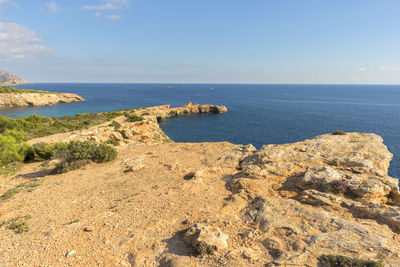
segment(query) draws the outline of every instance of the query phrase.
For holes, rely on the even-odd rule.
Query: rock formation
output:
[[[10,73],[0,70],[0,86],[3,85],[16,85],[26,83],[26,81]]]
[[[219,106],[207,104],[206,105],[192,104],[190,101],[186,106],[173,108],[168,105],[159,106],[147,108],[137,109],[131,115],[142,117],[144,119],[142,120],[134,122],[129,122],[126,116],[121,116],[114,119],[113,122],[117,122],[119,126],[118,129],[114,127],[112,122],[108,122],[91,128],[87,130],[64,133],[46,137],[34,139],[29,141],[32,144],[41,142],[56,143],[54,142],[81,141],[93,141],[97,143],[103,143],[113,139],[126,143],[158,143],[173,142],[160,128],[158,122],[159,120],[181,115],[207,113],[225,113],[228,109],[224,106]]]
[[[148,108],[149,111],[153,112],[157,119],[158,120],[169,118],[186,114],[190,114],[211,113],[223,113],[227,112],[227,108],[224,106],[219,106],[207,104],[205,105],[193,104],[193,103],[189,101],[187,105],[183,107],[171,108],[170,105],[159,106]]]
[[[0,93],[0,108],[18,107],[31,106],[45,106],[52,105],[60,103],[66,103],[82,101],[85,99],[75,94],[69,93],[58,93],[39,91],[36,93]]]

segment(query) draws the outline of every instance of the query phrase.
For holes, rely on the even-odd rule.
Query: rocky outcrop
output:
[[[398,180],[388,176],[388,169],[392,156],[385,146],[381,137],[374,134],[349,133],[345,135],[324,135],[298,143],[281,145],[265,145],[255,154],[243,159],[241,164],[242,172],[250,177],[275,180],[287,180],[287,184],[291,183],[300,189],[315,189],[326,192],[351,194],[360,199],[380,204],[400,204]]]
[[[109,122],[96,126],[86,130],[60,134],[34,139],[28,142],[32,144],[40,142],[45,142],[50,143],[72,141],[93,141],[97,143],[104,143],[113,139],[123,143],[167,143],[172,141],[162,130],[159,126],[158,121],[161,119],[190,114],[209,113],[223,113],[228,110],[225,106],[204,105],[192,104],[189,101],[188,105],[182,107],[172,108],[169,105],[159,106],[148,108],[141,108],[130,111],[125,115],[115,118],[111,123]],[[136,115],[144,119],[130,123],[127,119],[127,115]],[[113,122],[117,122],[118,128],[113,125]],[[238,160],[237,157],[235,164],[237,164]]]
[[[69,93],[61,93],[43,92],[39,91],[36,93],[0,93],[0,107],[5,108],[13,107],[36,106],[45,106],[52,105],[60,103],[66,103],[82,101],[85,99],[75,94]]]
[[[196,104],[191,103],[193,102],[188,102],[187,106],[172,108],[168,105],[159,106],[148,108],[157,118],[159,120],[187,114],[213,113],[223,113],[227,112],[227,108],[224,106],[219,106],[208,104],[204,105]]]
[[[26,83],[26,81],[8,72],[7,72],[0,70],[0,85],[16,85]]]
[[[381,260],[389,266],[398,266],[400,262],[400,208],[398,179],[388,176],[388,169],[392,156],[385,146],[381,137],[373,134],[349,133],[343,135],[324,135],[298,143],[279,145],[266,145],[256,152],[241,159],[238,172],[231,179],[230,186],[235,198],[240,197],[248,201],[247,207],[242,209],[242,216],[245,221],[257,224],[261,231],[260,240],[269,252],[276,264],[303,266],[317,266],[319,257],[328,254],[341,255],[364,259]]]

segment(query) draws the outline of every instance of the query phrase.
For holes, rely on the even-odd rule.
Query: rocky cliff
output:
[[[26,83],[26,81],[10,73],[0,70],[0,85],[16,85]]]
[[[392,156],[379,136],[373,134],[349,133],[338,135],[327,134],[297,143],[278,145],[266,145],[257,151],[252,145],[236,145],[225,142],[215,143],[173,143],[158,127],[157,120],[181,114],[207,112],[225,112],[227,108],[208,105],[190,105],[176,109],[164,106],[136,110],[134,115],[144,117],[142,121],[130,122],[123,116],[116,118],[116,123],[108,123],[83,131],[45,137],[31,142],[55,142],[70,140],[92,140],[96,142],[107,142],[111,137],[120,140],[118,159],[108,163],[89,165],[83,169],[55,176],[48,175],[53,162],[27,164],[16,174],[0,179],[0,225],[12,225],[8,222],[24,224],[28,230],[18,235],[9,227],[0,227],[0,265],[33,265],[178,266],[337,266],[337,260],[347,261],[356,266],[400,266],[400,206],[398,180],[387,175]],[[124,136],[114,129],[119,124]]]
[[[70,141],[93,141],[97,143],[103,143],[113,139],[127,143],[161,143],[172,142],[172,140],[163,132],[159,126],[158,121],[176,116],[195,114],[212,113],[219,114],[227,112],[227,108],[223,106],[212,105],[208,104],[204,105],[194,104],[190,102],[186,106],[173,108],[168,105],[157,106],[153,107],[136,109],[125,115],[115,118],[111,123],[109,122],[93,127],[87,130],[63,133],[30,140],[29,143],[33,144],[42,142],[51,143]],[[141,119],[130,123],[127,118],[132,115],[137,116]],[[116,122],[119,127],[114,127]]]
[[[66,103],[82,101],[85,99],[75,94],[69,93],[55,93],[49,92],[39,91],[36,93],[0,93],[0,107],[12,107],[35,106],[44,106],[53,105],[59,103]]]

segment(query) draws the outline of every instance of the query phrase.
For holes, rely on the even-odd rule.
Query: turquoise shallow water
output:
[[[179,117],[162,122],[161,126],[168,136],[179,142],[227,141],[240,144],[253,143],[257,148],[264,144],[278,144],[299,141],[340,129],[346,131],[371,132],[381,135],[389,149],[394,155],[389,174],[400,178],[400,86],[366,85],[265,85],[235,84],[172,84],[173,88],[166,89],[164,84],[89,84],[67,83],[22,84],[19,88],[26,88],[76,93],[88,99],[84,102],[63,104],[47,107],[37,107],[0,110],[0,114],[13,117],[19,117],[32,114],[55,116],[74,115],[78,113],[95,112],[168,104],[175,106],[185,105],[189,100],[200,104],[209,103],[228,106],[229,112],[221,115],[206,115]]]

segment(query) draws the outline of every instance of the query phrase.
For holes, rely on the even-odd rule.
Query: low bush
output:
[[[333,192],[338,194],[341,193],[343,194],[347,192],[352,187],[345,181],[339,180],[335,180],[328,184]]]
[[[344,131],[340,130],[336,130],[336,131],[331,134],[334,135],[345,135],[346,133]]]
[[[111,121],[113,122],[109,125],[112,127],[116,130],[118,130],[121,126],[121,124],[116,121]]]
[[[118,116],[122,116],[124,113],[115,111],[116,112],[107,112],[95,114],[90,113],[82,114],[77,114],[76,116],[54,117],[45,117],[34,115],[24,117],[16,119],[4,116],[0,116],[0,133],[10,130],[22,131],[25,140],[41,137],[58,133],[62,133],[72,131],[86,129],[93,126],[101,124],[107,121],[109,121]]]
[[[95,153],[92,159],[94,162],[99,163],[106,162],[114,160],[117,156],[117,152],[115,149],[115,148],[102,144],[99,144],[95,150]]]
[[[66,145],[66,147],[58,152],[58,155],[64,159],[56,166],[56,167],[53,173],[63,173],[80,168],[86,165],[91,162],[101,163],[110,161],[114,160],[117,156],[117,151],[112,147],[102,144],[98,145],[87,141],[83,142],[79,141],[72,141]]]
[[[339,255],[324,255],[320,257],[319,256],[319,260],[322,265],[322,266],[331,267],[383,267],[384,265],[382,262],[378,262],[369,260],[362,260],[348,257]]]
[[[89,113],[83,114],[77,114],[76,116],[52,117],[44,117],[37,115],[33,115],[15,119],[0,115],[0,166],[5,166],[12,162],[31,161],[38,161],[50,159],[52,155],[58,151],[66,151],[66,144],[62,143],[50,146],[46,145],[42,145],[31,148],[24,141],[53,134],[85,129],[110,121],[119,116],[125,115],[126,112],[118,111],[113,111],[94,114]],[[111,124],[115,127],[121,127],[117,121]],[[135,116],[131,120],[141,120],[141,117]],[[10,89],[4,89],[3,92],[8,92]],[[129,110],[131,113],[135,110]]]
[[[25,158],[25,161],[43,161],[51,159],[54,156],[55,152],[55,147],[45,143],[38,143],[28,148]]]
[[[132,122],[143,121],[144,119],[143,117],[135,115],[135,114],[131,115],[126,115],[126,119],[128,122]]]
[[[7,86],[3,86],[1,87],[0,88],[0,93],[44,93],[44,91],[34,90],[19,89],[12,87]]]
[[[16,217],[16,218],[6,221],[2,222],[0,225],[1,228],[4,225],[8,226],[7,228],[14,231],[15,233],[19,234],[30,231],[29,230],[29,229],[27,221],[32,218],[30,215],[26,215],[24,216]]]
[[[119,130],[118,132],[121,134],[124,139],[128,139],[128,137],[125,130]]]
[[[106,142],[109,144],[113,145],[114,146],[118,146],[120,144],[118,140],[114,139],[110,139]]]
[[[0,166],[6,166],[10,163],[14,162],[23,161],[25,157],[29,145],[21,142],[23,134],[21,132],[13,130],[7,130],[0,135]]]
[[[79,160],[71,161],[65,160],[56,165],[55,169],[51,172],[54,174],[60,174],[68,172],[74,170],[79,169],[85,166],[91,162],[88,160]]]

